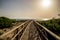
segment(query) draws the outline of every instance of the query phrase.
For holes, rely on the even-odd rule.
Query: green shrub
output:
[[[53,20],[49,20],[41,22],[40,23],[47,28],[57,34],[60,34],[59,30],[60,32],[60,19],[51,19]]]
[[[12,26],[13,20],[10,19],[6,17],[0,17],[0,28],[8,28]]]

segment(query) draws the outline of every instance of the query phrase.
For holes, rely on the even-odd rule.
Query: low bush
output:
[[[52,20],[43,21],[39,23],[41,24],[50,30],[57,34],[60,34],[60,19],[50,19]]]
[[[7,28],[11,27],[13,22],[16,22],[6,17],[0,17],[0,28]]]

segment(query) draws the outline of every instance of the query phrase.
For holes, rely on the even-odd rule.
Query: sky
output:
[[[8,17],[13,19],[45,19],[45,18],[53,18],[54,17],[54,18],[58,18],[59,16],[58,15],[60,13],[59,9],[60,10],[60,6],[59,7],[60,3],[59,3],[60,1],[59,0],[50,0],[50,1],[45,0],[45,1],[43,0],[44,2],[42,2],[42,0],[0,0],[0,18],[2,16]],[[52,1],[50,2],[50,1]],[[46,1],[47,1],[47,2]]]

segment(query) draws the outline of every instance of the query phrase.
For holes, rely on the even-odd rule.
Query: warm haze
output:
[[[59,9],[60,11],[60,0],[0,0],[0,16],[4,16],[15,19],[17,18],[18,19],[41,19],[50,18],[54,18],[52,17],[58,18],[58,14],[60,13]]]

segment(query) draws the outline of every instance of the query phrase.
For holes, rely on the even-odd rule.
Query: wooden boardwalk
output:
[[[42,25],[35,21],[30,20],[30,21],[27,21],[23,23],[21,25],[19,25],[8,32],[7,32],[6,33],[0,36],[0,39],[3,39],[3,40],[60,40],[60,37],[55,34],[43,26]],[[8,35],[12,34],[13,33],[12,37],[8,38]],[[7,38],[8,38],[8,39]]]

